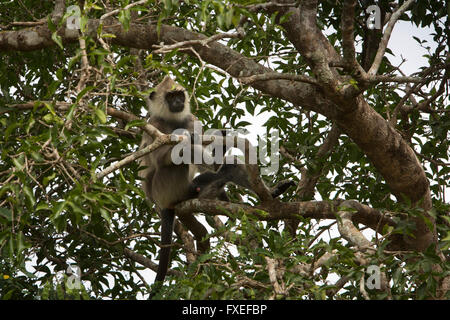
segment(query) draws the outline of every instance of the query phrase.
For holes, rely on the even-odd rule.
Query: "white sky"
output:
[[[427,46],[431,46],[432,50],[436,47],[436,44],[433,40],[431,34],[433,29],[427,27],[418,29],[412,23],[404,21],[399,21],[395,26],[390,39],[388,46],[397,57],[387,54],[388,59],[395,65],[400,64],[402,55],[407,61],[401,66],[401,70],[407,75],[419,71],[419,67],[427,65],[427,59],[422,56],[427,54],[427,50],[419,46],[416,40],[413,39],[413,36],[417,37],[422,40],[427,40]]]

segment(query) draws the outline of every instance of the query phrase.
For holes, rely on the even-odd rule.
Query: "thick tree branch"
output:
[[[400,76],[379,75],[374,75],[376,76],[367,77],[367,81],[371,84],[382,83],[386,82],[405,83],[420,83],[424,81],[424,79],[420,77]]]
[[[364,71],[357,61],[356,59],[354,41],[355,43],[354,36],[355,10],[357,2],[356,0],[345,0],[343,7],[341,20],[342,24],[342,40],[343,58],[344,64],[347,70],[351,71],[355,71],[359,70],[364,73]]]
[[[238,218],[243,214],[251,215],[256,218],[263,221],[289,219],[307,218],[318,219],[336,219],[337,208],[344,200],[323,201],[285,202],[274,201],[254,207],[244,204],[239,204],[216,200],[204,199],[190,199],[179,204],[175,207],[177,216],[189,215],[198,212],[213,216],[218,215],[224,215],[233,218]],[[396,226],[396,223],[389,217],[374,209],[355,201],[351,201],[353,207],[357,212],[352,217],[352,222],[363,224],[380,233],[384,225]]]
[[[182,223],[181,224],[179,219],[175,219],[174,224],[174,231],[181,240],[184,245],[184,246],[186,253],[186,259],[188,263],[192,263],[196,261],[197,257],[197,252],[195,249],[195,244],[194,240],[192,236],[186,228],[184,228],[183,224]],[[190,228],[187,223],[186,227]]]
[[[364,253],[368,251],[376,252],[376,249],[372,242],[366,239],[366,237],[357,229],[352,221],[352,217],[354,213],[353,210],[357,210],[355,205],[356,203],[352,201],[344,201],[340,206],[338,213],[339,219],[337,219],[338,223],[338,229],[342,236],[351,243],[357,246],[359,252],[355,252],[355,256],[361,265],[368,266],[368,262]],[[380,281],[381,289],[389,292],[386,274],[382,273],[380,275]],[[362,286],[361,291],[365,290],[364,289],[364,277],[362,277]]]
[[[252,75],[252,76],[243,77],[239,78],[239,81],[243,82],[245,84],[251,84],[258,81],[276,80],[280,80],[282,79],[286,80],[302,82],[307,83],[314,85],[319,85],[317,81],[313,78],[301,75],[291,74],[282,74],[275,72],[271,73],[268,73]]]

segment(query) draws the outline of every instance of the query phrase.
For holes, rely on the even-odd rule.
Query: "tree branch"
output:
[[[217,41],[221,39],[232,38],[243,38],[245,35],[243,29],[239,29],[237,33],[224,33],[216,34],[212,36],[205,39],[199,40],[189,40],[175,43],[171,45],[154,45],[153,47],[158,49],[153,51],[154,54],[158,54],[171,52],[173,50],[182,48],[191,47],[194,45],[198,45],[208,47],[209,43]]]
[[[386,28],[382,38],[379,45],[375,58],[370,68],[367,73],[370,76],[377,74],[380,65],[389,41],[392,32],[395,25],[397,21],[400,17],[409,7],[415,0],[408,0],[396,11],[392,15]]]
[[[96,174],[96,179],[100,179],[113,172],[126,165],[147,154],[152,152],[160,147],[164,145],[178,143],[178,141],[170,140],[174,135],[169,134],[167,135],[159,136],[149,145],[135,152],[121,160],[116,162],[100,172]]]
[[[263,81],[283,79],[286,80],[302,82],[307,83],[318,86],[320,84],[313,78],[301,75],[280,73],[274,72],[271,73],[257,74],[255,75],[243,77],[238,78],[238,80],[245,84],[251,84],[258,81]]]
[[[336,219],[336,209],[344,200],[324,201],[282,202],[276,200],[257,206],[252,206],[248,205],[208,199],[192,199],[183,202],[175,206],[177,216],[188,215],[199,212],[212,216],[219,215],[224,215],[231,218],[238,218],[244,214],[251,215],[260,220],[265,221],[288,219],[308,218],[317,219]],[[353,207],[357,212],[351,217],[353,222],[363,224],[380,233],[385,225],[393,226],[397,225],[391,218],[374,209],[355,201],[351,201]]]
[[[105,14],[100,17],[100,20],[104,20],[120,12],[121,11],[127,10],[135,6],[145,4],[149,1],[147,0],[142,0],[132,3],[129,4],[122,8],[113,10]]]
[[[123,252],[127,257],[140,264],[156,272],[158,268],[158,264],[157,264],[153,262],[149,259],[142,255],[131,250],[127,248],[123,248]],[[183,277],[183,274],[177,270],[168,269],[166,274],[178,277]]]
[[[341,19],[342,27],[342,44],[344,64],[347,70],[357,70],[359,64],[356,60],[354,42],[354,27],[356,0],[345,0],[344,2]],[[360,65],[359,68],[363,69]]]

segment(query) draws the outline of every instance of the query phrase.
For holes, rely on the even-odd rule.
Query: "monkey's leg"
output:
[[[207,238],[208,232],[206,228],[196,219],[194,215],[185,215],[178,218],[181,222],[188,230],[192,232],[197,243],[197,247],[200,252],[205,253],[209,251],[210,247],[210,242]]]

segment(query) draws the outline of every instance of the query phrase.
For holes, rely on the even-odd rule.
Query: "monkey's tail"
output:
[[[155,285],[153,289],[150,294],[149,299],[152,299],[161,287],[166,275],[169,266],[172,238],[173,228],[175,213],[174,209],[162,209],[161,214],[161,245],[159,263],[155,280]]]

